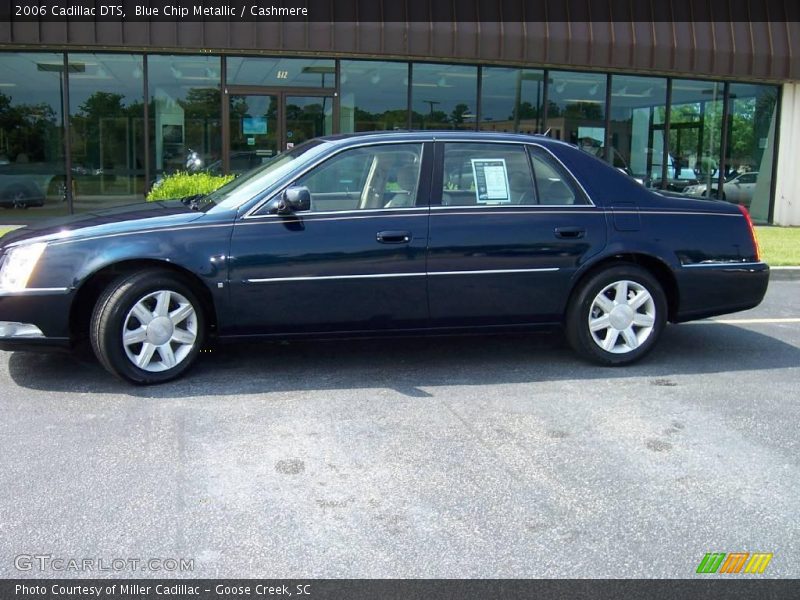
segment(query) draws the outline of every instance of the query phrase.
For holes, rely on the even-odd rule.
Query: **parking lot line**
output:
[[[699,322],[727,324],[767,324],[790,323],[800,323],[800,317],[796,317],[794,318],[761,318],[739,319],[710,319],[701,321]]]

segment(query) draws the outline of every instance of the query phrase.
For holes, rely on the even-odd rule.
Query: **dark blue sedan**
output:
[[[573,146],[544,137],[466,132],[394,132],[321,138],[294,148],[205,197],[138,205],[8,234],[0,247],[0,349],[69,347],[88,337],[100,362],[114,375],[139,384],[163,382],[184,373],[207,342],[263,337],[385,335],[407,333],[515,330],[563,324],[569,342],[583,357],[607,365],[629,364],[645,355],[655,344],[667,321],[679,322],[751,308],[763,300],[770,270],[762,261],[746,209],[711,199],[667,196],[649,191],[631,178]]]

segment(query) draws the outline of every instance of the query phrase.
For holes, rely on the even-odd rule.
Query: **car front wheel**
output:
[[[582,356],[594,362],[605,365],[620,365],[632,363],[641,358],[653,348],[665,325],[667,308],[665,295],[660,284],[650,273],[635,265],[616,265],[591,276],[577,291],[570,303],[566,318],[566,333],[571,346]]]
[[[204,341],[205,321],[202,307],[191,287],[172,272],[148,270],[119,278],[110,284],[98,301],[92,315],[90,335],[92,346],[99,361],[110,372],[121,379],[138,384],[161,383],[177,377],[187,370],[195,360]]]

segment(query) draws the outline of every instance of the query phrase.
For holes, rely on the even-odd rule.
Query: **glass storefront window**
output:
[[[726,169],[723,190],[726,200],[743,204],[748,207],[754,220],[763,223],[768,222],[771,190],[776,111],[778,92],[777,86],[733,83],[730,85],[729,128],[726,151]]]
[[[66,199],[62,113],[64,86],[64,68],[63,53],[1,53],[0,58],[0,206],[3,210],[2,221],[6,223],[24,223],[36,218],[64,215],[68,210]]]
[[[153,178],[187,168],[187,160],[191,152],[197,153],[200,163],[196,166],[210,169],[214,172],[221,172],[221,128],[220,57],[151,55],[147,61],[149,114],[148,134],[150,138],[150,173]]]
[[[670,113],[670,121],[666,188],[675,191],[716,196],[717,181],[721,159],[720,149],[721,145],[724,85],[719,82],[675,79],[672,83],[672,103]]]
[[[481,122],[479,128],[488,131],[536,133],[541,132],[541,107],[544,88],[543,71],[539,70],[492,67],[483,67],[482,72],[481,95]]]
[[[74,193],[74,211],[79,212],[143,200],[145,159],[144,154],[143,89],[142,79],[143,73],[142,57],[138,55],[116,54],[78,54],[69,53],[69,65],[71,150]]]
[[[603,156],[605,137],[605,112],[606,78],[605,74],[558,71],[549,71],[547,118],[547,128],[550,136],[578,145],[583,149],[599,156]]]
[[[477,121],[477,67],[468,66],[415,63],[412,66],[412,129],[475,129]]]
[[[661,166],[663,155],[663,125],[666,108],[666,95],[667,83],[666,79],[649,77],[614,75],[612,78],[610,111],[611,161],[614,166],[627,172],[648,187],[661,178]]]
[[[227,84],[232,85],[242,85],[276,87],[308,87],[331,88],[336,87],[335,72],[335,60],[329,59],[273,58],[251,57],[228,57],[226,66],[227,72]]]
[[[407,102],[408,80],[408,64],[397,62],[359,61],[345,61],[340,62],[340,132],[347,133],[365,131],[404,129],[408,127],[408,109]]]

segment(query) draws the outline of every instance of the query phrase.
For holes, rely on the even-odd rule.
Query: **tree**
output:
[[[456,105],[451,113],[451,117],[450,118],[452,123],[457,126],[463,124],[465,119],[464,115],[468,113],[469,109],[468,105],[461,103],[456,104]]]

